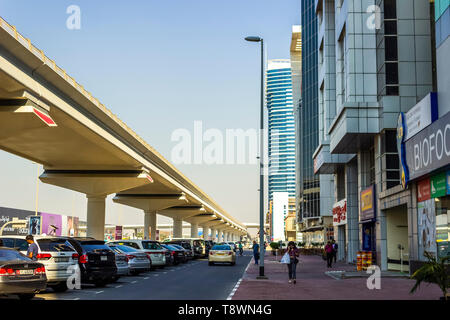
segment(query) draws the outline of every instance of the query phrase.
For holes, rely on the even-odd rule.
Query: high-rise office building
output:
[[[293,110],[292,91],[291,65],[289,59],[276,59],[268,61],[266,80],[266,100],[268,112],[268,149],[269,163],[268,186],[268,196],[269,202],[274,201],[273,193],[278,192],[286,193],[289,199],[289,203],[283,223],[285,225],[289,215],[295,216],[295,127]],[[295,228],[288,231],[285,227],[286,238],[295,240]],[[273,203],[269,207],[277,207]],[[278,220],[275,224],[279,225]]]

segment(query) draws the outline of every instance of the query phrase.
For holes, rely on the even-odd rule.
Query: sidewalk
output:
[[[288,284],[288,277],[287,266],[279,262],[280,258],[267,253],[264,260],[265,274],[269,280],[257,280],[256,277],[259,273],[259,266],[254,264],[253,258],[238,288],[231,300],[244,300],[248,299],[263,300],[318,300],[322,299],[341,300],[419,300],[427,299],[438,300],[442,295],[440,289],[435,285],[422,284],[415,294],[409,294],[409,290],[413,287],[415,281],[410,279],[389,277],[381,277],[381,289],[368,290],[366,283],[367,278],[360,278],[334,279],[324,273],[328,271],[355,271],[355,266],[340,262],[334,264],[332,269],[326,267],[326,263],[320,256],[300,256],[300,262],[297,266],[297,284]]]

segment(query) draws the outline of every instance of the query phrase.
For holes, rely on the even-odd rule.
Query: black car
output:
[[[17,294],[21,300],[28,300],[33,298],[35,294],[46,289],[46,283],[47,281],[45,268],[43,264],[32,260],[14,249],[4,247],[0,247],[0,294]]]
[[[191,246],[188,242],[180,240],[173,240],[166,243],[167,244],[175,244],[179,245],[185,249],[186,251],[186,257],[189,261],[189,259],[193,259],[193,251]]]
[[[115,254],[105,243],[105,241],[87,237],[68,237],[66,238],[79,254],[79,264],[81,275],[81,281],[84,283],[92,283],[98,286],[103,286],[116,280],[117,278],[117,269],[115,259]]]
[[[169,251],[172,258],[173,258],[172,261],[173,265],[178,265],[181,261],[182,263],[187,261],[187,258],[185,254],[185,251],[179,248],[174,247],[169,244],[161,244],[161,246],[162,246]]]

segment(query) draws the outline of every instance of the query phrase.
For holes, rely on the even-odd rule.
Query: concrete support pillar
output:
[[[92,237],[98,240],[104,240],[105,213],[105,203],[106,195],[95,196],[87,195],[87,236]]]
[[[347,210],[346,241],[347,263],[356,263],[356,255],[359,250],[359,210],[358,204],[359,200],[358,185],[358,175],[357,162],[354,160],[345,165],[345,182],[346,188]]]
[[[197,238],[198,236],[198,223],[191,223],[191,238]]]
[[[173,218],[173,238],[182,238],[183,236],[183,228],[182,224],[183,222],[181,218]]]
[[[210,228],[207,226],[202,226],[203,234],[204,241],[205,240],[210,240],[209,234],[210,232]]]
[[[218,242],[222,242],[224,241],[223,238],[223,230],[219,230],[218,233]]]
[[[157,219],[156,212],[154,211],[146,211],[148,210],[144,211],[144,239],[147,239],[156,240]]]
[[[215,242],[217,241],[217,235],[216,237],[217,231],[215,228],[211,228],[211,240]]]

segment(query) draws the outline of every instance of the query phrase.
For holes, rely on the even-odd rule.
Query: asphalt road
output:
[[[37,295],[34,299],[59,300],[177,300],[225,300],[229,295],[238,281],[242,276],[251,259],[251,251],[245,251],[242,257],[237,256],[236,265],[232,266],[228,265],[219,265],[209,266],[207,259],[200,259],[192,260],[185,264],[181,264],[143,273],[137,276],[131,276],[121,277],[118,281],[103,288],[97,288],[92,285],[82,285],[82,290],[69,290],[63,293],[56,293],[51,289]]]

